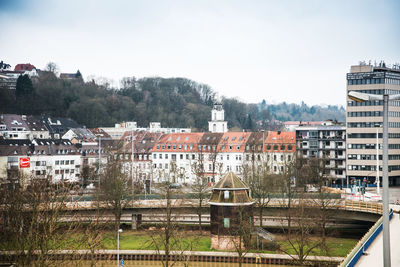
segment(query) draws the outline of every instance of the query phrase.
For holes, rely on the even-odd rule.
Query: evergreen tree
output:
[[[26,75],[20,75],[17,80],[16,87],[16,96],[19,97],[17,96],[29,95],[34,93],[34,88],[31,80],[28,75],[24,74]]]

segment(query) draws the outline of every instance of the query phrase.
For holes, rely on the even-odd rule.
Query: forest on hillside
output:
[[[18,77],[16,91],[0,87],[0,113],[8,113],[59,116],[60,117],[69,117],[90,128],[102,126],[112,126],[116,123],[124,121],[137,121],[139,126],[148,126],[149,122],[160,122],[165,127],[187,127],[197,131],[207,130],[213,104],[215,100],[216,92],[209,86],[184,78],[172,78],[150,77],[138,79],[134,77],[128,77],[121,80],[121,88],[113,88],[106,84],[101,84],[93,80],[85,82],[78,72],[76,79],[60,79],[52,71],[42,71],[39,77],[31,80],[27,75]],[[271,105],[262,100],[258,103],[246,103],[234,98],[223,97],[222,101],[228,126],[237,130],[256,130],[262,128],[267,129],[273,125],[275,120],[283,121],[292,120],[322,120],[331,119],[341,121],[345,121],[345,110],[338,106],[314,106],[283,103]]]

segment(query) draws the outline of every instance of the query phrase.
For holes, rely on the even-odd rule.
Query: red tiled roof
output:
[[[29,63],[25,63],[27,64],[17,64],[14,69],[14,71],[31,71],[36,68],[35,66]]]
[[[155,152],[197,152],[198,150],[197,146],[200,140],[204,133],[170,133],[172,134],[167,134],[161,137],[161,139],[154,145],[153,150]]]
[[[226,132],[222,137],[220,142],[219,145],[219,152],[244,152],[245,150],[245,145],[247,141],[251,134],[251,132]]]
[[[295,132],[285,132],[269,131],[267,137],[265,141],[266,145],[265,147],[266,151],[270,151],[271,152],[275,151],[282,152],[294,152],[295,150]],[[289,150],[288,149],[289,144],[292,148],[293,149]],[[277,147],[274,145],[278,145],[278,149],[273,149]],[[283,148],[280,146],[284,146],[284,149],[280,149]]]

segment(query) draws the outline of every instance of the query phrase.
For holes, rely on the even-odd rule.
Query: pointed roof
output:
[[[254,202],[250,196],[249,187],[242,181],[232,172],[228,172],[217,184],[213,189],[209,203],[210,205],[225,206],[243,206],[252,205]]]
[[[236,174],[231,171],[230,171],[215,185],[214,189],[222,190],[228,190],[249,189],[249,187],[242,181],[239,178]]]

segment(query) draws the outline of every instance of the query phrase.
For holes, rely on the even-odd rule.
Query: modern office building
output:
[[[347,122],[347,147],[346,151],[347,159],[347,173],[349,180],[360,179],[369,183],[375,183],[377,175],[377,153],[378,151],[379,173],[379,177],[382,182],[382,148],[383,100],[361,102],[361,103],[354,101],[347,97],[346,124]],[[355,91],[364,93],[381,95],[386,94],[400,94],[400,67],[395,65],[391,68],[382,62],[377,65],[361,63],[355,66],[351,66],[350,73],[347,74],[347,94],[351,91]],[[388,163],[389,175],[389,185],[400,185],[400,101],[391,101],[389,104],[389,131],[388,135],[389,139],[389,159]],[[377,141],[379,145],[377,150]]]

